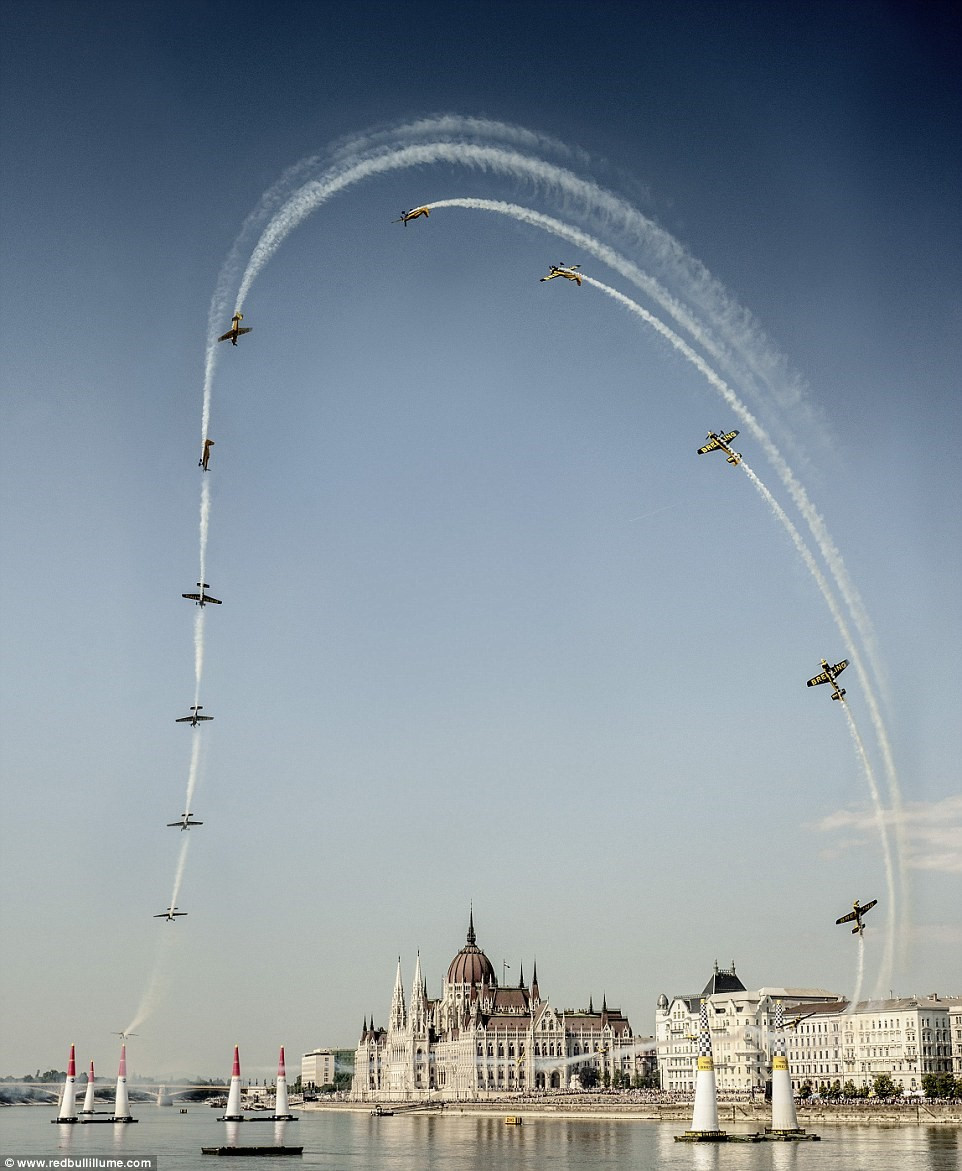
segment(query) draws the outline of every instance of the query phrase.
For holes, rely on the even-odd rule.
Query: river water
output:
[[[601,1171],[628,1169],[647,1171],[962,1171],[962,1130],[952,1126],[821,1126],[821,1142],[696,1145],[674,1143],[673,1135],[685,1132],[684,1123],[617,1119],[525,1118],[522,1126],[505,1125],[504,1117],[481,1117],[450,1110],[441,1115],[399,1115],[377,1119],[365,1112],[308,1112],[276,1134],[273,1122],[222,1123],[208,1106],[191,1106],[185,1115],[175,1108],[133,1104],[137,1125],[50,1125],[55,1109],[32,1106],[0,1108],[0,1164],[11,1169],[10,1158],[155,1157],[157,1171],[213,1170],[223,1164],[201,1153],[202,1146],[283,1144],[303,1147],[303,1156],[244,1159],[241,1165],[265,1171],[306,1167],[337,1171]],[[236,1137],[227,1136],[231,1124]]]

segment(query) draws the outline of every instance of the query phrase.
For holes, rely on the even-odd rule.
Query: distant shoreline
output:
[[[392,1111],[399,1115],[411,1114],[441,1116],[454,1114],[499,1117],[511,1115],[534,1118],[614,1119],[690,1123],[693,1104],[619,1101],[592,1101],[579,1097],[571,1100],[521,1100],[508,1098],[498,1101],[472,1102],[461,1101],[447,1103],[442,1111],[428,1103],[384,1102],[379,1104],[384,1112]],[[812,1130],[818,1125],[848,1124],[869,1125],[939,1125],[962,1126],[962,1101],[928,1103],[877,1104],[869,1102],[862,1104],[796,1103],[799,1128]],[[770,1124],[771,1108],[769,1103],[718,1102],[719,1126],[752,1124],[756,1129]],[[341,1111],[371,1113],[378,1103],[336,1101],[328,1103],[308,1103],[295,1107],[300,1112]]]

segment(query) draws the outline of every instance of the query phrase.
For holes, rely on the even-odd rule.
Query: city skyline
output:
[[[539,3],[456,13],[444,5],[360,4],[347,13],[294,2],[267,18],[251,3],[100,5],[2,2],[2,496],[0,764],[6,813],[0,852],[4,1066],[55,1066],[71,1042],[109,1066],[113,1031],[134,1029],[131,1067],[215,1070],[247,1029],[243,1052],[353,1045],[391,956],[420,954],[430,984],[473,907],[493,965],[537,959],[554,995],[606,995],[636,1024],[705,966],[734,959],[749,986],[819,985],[844,994],[955,992],[962,927],[960,518],[960,289],[958,16],[948,4],[698,5]],[[823,661],[846,661],[844,705],[807,683]],[[858,900],[880,900],[857,939],[834,921]],[[697,451],[709,432],[732,432],[741,464]],[[256,251],[269,220],[289,208],[274,248]],[[562,264],[579,265],[583,282],[541,279]],[[239,311],[250,335],[215,344]],[[199,577],[221,606],[185,601]],[[194,704],[213,722],[177,726]]]

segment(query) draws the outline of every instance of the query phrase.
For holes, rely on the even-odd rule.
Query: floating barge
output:
[[[804,1129],[786,1129],[782,1130],[767,1128],[763,1136],[764,1141],[778,1141],[787,1142],[810,1141],[821,1141],[821,1135],[806,1132]]]
[[[765,1140],[765,1136],[761,1133],[739,1134],[733,1134],[723,1131],[687,1131],[682,1135],[674,1135],[674,1141],[679,1142],[700,1143],[704,1142],[719,1143],[757,1143]]]
[[[301,1156],[303,1151],[303,1146],[212,1146],[201,1148],[203,1155],[228,1156],[251,1156],[255,1157],[286,1156]]]

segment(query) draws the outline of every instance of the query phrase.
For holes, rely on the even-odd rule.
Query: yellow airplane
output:
[[[801,1023],[814,1015],[813,1011],[812,1013],[800,1014],[790,1019],[783,1020],[783,1029],[790,1029],[794,1030],[798,1028]]]
[[[560,276],[573,281],[580,287],[582,283],[582,278],[578,271],[581,265],[568,265],[560,264],[558,265],[549,265],[549,274],[539,279],[543,283],[556,277]]]
[[[836,925],[851,922],[855,923],[852,929],[852,934],[861,934],[864,930],[864,925],[861,917],[871,909],[876,906],[878,900],[872,900],[868,903],[861,906],[857,898],[854,903],[852,911],[836,920]]]
[[[206,472],[208,469],[210,454],[210,447],[214,446],[214,441],[208,438],[204,440],[202,456],[198,463],[198,465]]]
[[[230,340],[232,345],[236,346],[239,336],[246,334],[252,331],[252,327],[241,327],[240,322],[243,318],[243,314],[237,311],[232,318],[232,327],[225,334],[216,339],[220,342]]]
[[[833,666],[823,659],[821,664],[823,669],[821,673],[807,682],[807,686],[812,687],[823,683],[830,682],[833,689],[831,699],[840,701],[846,693],[845,689],[840,689],[836,681],[837,677],[848,665],[848,660],[843,660]]]
[[[402,210],[400,218],[392,222],[400,222],[405,226],[410,221],[422,216],[429,217],[429,206],[424,205],[405,211]]]
[[[736,467],[742,458],[741,454],[733,451],[728,445],[739,433],[736,429],[731,432],[724,434],[709,432],[707,436],[709,443],[698,449],[697,454],[703,454],[719,449],[726,452],[726,461]]]
[[[197,585],[201,591],[199,594],[189,593],[182,594],[182,597],[188,600],[193,600],[198,605],[202,607],[208,603],[217,604],[222,604],[221,600],[215,598],[205,593],[210,584],[198,582]]]

